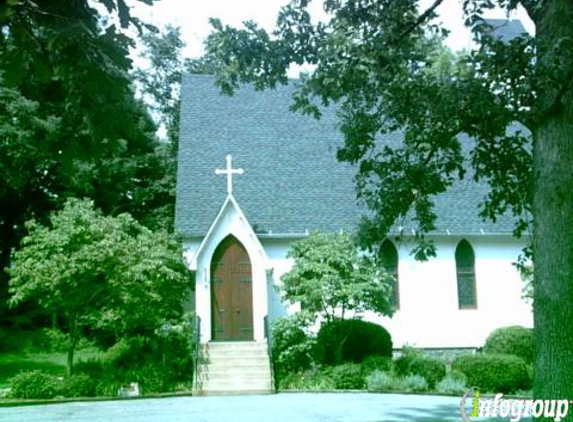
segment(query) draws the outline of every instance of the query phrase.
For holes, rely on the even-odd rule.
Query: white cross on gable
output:
[[[226,158],[227,165],[226,169],[215,169],[215,175],[227,174],[227,193],[231,195],[233,191],[232,176],[234,174],[243,174],[244,172],[243,168],[235,169],[232,168],[232,159],[231,155],[227,155]]]

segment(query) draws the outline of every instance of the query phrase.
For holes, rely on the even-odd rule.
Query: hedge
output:
[[[527,328],[520,326],[510,326],[497,329],[492,332],[487,339],[483,348],[483,353],[496,354],[509,354],[517,356],[521,358],[527,363],[533,363],[535,353],[534,336],[533,329]]]
[[[392,342],[391,337],[385,328],[377,324],[356,319],[349,320],[336,320],[324,323],[319,330],[316,341],[317,341],[315,354],[318,362],[327,365],[338,365],[347,362],[360,363],[370,356],[381,356],[392,357]]]
[[[529,389],[531,386],[531,378],[526,364],[524,360],[514,355],[505,355],[480,353],[475,355],[471,355],[461,356],[455,359],[452,365],[452,369],[463,373],[467,378],[468,386],[476,387],[484,392],[495,393],[511,393],[521,389]]]

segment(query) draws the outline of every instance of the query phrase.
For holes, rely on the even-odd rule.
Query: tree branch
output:
[[[420,15],[416,20],[406,27],[404,31],[400,35],[400,39],[408,35],[429,18],[440,5],[445,0],[435,0],[433,4]]]
[[[537,10],[536,6],[537,4],[535,0],[520,0],[520,2],[522,6],[526,11],[530,19],[535,23],[536,23],[537,14]]]

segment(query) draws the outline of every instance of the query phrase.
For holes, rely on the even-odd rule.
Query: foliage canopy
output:
[[[483,205],[482,216],[493,218],[510,210],[521,219],[515,230],[521,234],[526,227],[531,206],[531,146],[528,128],[534,99],[529,81],[523,82],[522,73],[531,73],[533,64],[532,38],[526,34],[506,44],[490,36],[491,28],[478,18],[487,5],[466,1],[467,18],[483,47],[469,54],[457,57],[441,45],[446,30],[428,22],[437,15],[434,9],[427,11],[427,16],[419,16],[416,2],[364,1],[324,1],[324,8],[330,19],[324,23],[313,24],[307,8],[309,1],[292,1],[279,12],[276,31],[269,35],[253,23],[245,23],[246,29],[238,30],[213,19],[214,31],[207,43],[209,54],[225,65],[219,73],[217,82],[225,92],[232,93],[243,82],[252,82],[260,89],[287,82],[286,71],[291,63],[307,63],[316,67],[312,72],[301,76],[300,87],[293,99],[293,109],[320,117],[319,105],[337,104],[345,144],[338,152],[338,158],[358,165],[357,184],[360,199],[375,213],[363,222],[361,238],[364,245],[380,244],[396,220],[412,211],[419,239],[415,252],[420,259],[435,254],[433,243],[425,240],[424,234],[436,228],[432,197],[450,188],[456,179],[467,177],[468,167],[473,167],[470,177],[487,180],[493,188]],[[376,135],[398,130],[404,131],[404,143],[398,148],[378,147]],[[472,136],[476,142],[470,161],[466,161],[458,136],[462,131]],[[514,120],[526,124],[507,134],[506,129]],[[513,68],[505,70],[500,67],[509,62]]]
[[[10,253],[25,233],[24,222],[33,218],[45,224],[51,211],[62,206],[68,197],[91,197],[105,213],[116,215],[126,211],[150,227],[170,228],[169,216],[165,215],[164,206],[173,201],[174,193],[164,186],[166,168],[163,155],[157,152],[159,145],[154,135],[155,127],[144,105],[135,98],[130,71],[132,64],[128,50],[134,43],[130,30],[140,31],[150,27],[132,16],[124,0],[78,1],[57,0],[29,1],[5,1],[0,8],[0,230],[0,268],[8,265]],[[0,297],[4,306],[6,295],[6,280],[0,276]],[[152,0],[140,0],[148,5]]]
[[[347,232],[331,234],[313,233],[307,238],[294,243],[287,256],[294,259],[294,265],[290,272],[282,276],[282,289],[287,299],[294,302],[300,302],[304,310],[329,320],[345,317],[347,310],[359,314],[369,309],[387,316],[393,312],[389,301],[391,277],[373,262],[368,256],[361,254],[355,242]]]
[[[71,199],[67,201],[63,209],[51,215],[50,226],[42,226],[33,220],[27,223],[29,234],[22,239],[22,248],[13,254],[12,264],[7,270],[11,278],[8,290],[12,295],[10,302],[15,305],[31,299],[37,301],[41,307],[65,320],[69,338],[68,358],[73,360],[73,352],[78,339],[82,333],[104,331],[111,332],[117,338],[135,333],[151,333],[167,320],[179,320],[183,314],[182,301],[190,285],[187,271],[182,261],[180,243],[166,232],[153,232],[138,223],[128,213],[115,217],[103,216],[95,210],[91,201]],[[70,370],[73,362],[69,359],[68,364]]]

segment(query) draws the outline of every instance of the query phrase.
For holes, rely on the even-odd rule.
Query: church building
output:
[[[195,308],[201,322],[201,343],[244,342],[264,343],[266,338],[265,324],[296,310],[297,304],[284,303],[277,287],[294,262],[286,257],[292,243],[314,232],[354,231],[364,210],[357,204],[354,180],[355,168],[336,160],[336,148],[343,143],[334,111],[326,110],[320,121],[289,111],[296,80],[275,90],[257,91],[251,86],[242,86],[233,97],[222,95],[210,75],[189,75],[184,78],[182,89],[181,131],[177,185],[176,228],[183,237],[186,260],[195,277]],[[512,238],[513,219],[499,218],[495,224],[478,218],[478,208],[489,186],[464,179],[447,192],[436,197],[437,227],[430,235],[437,245],[437,256],[426,262],[417,262],[410,253],[414,244],[412,227],[398,227],[381,248],[388,268],[396,276],[395,301],[396,310],[392,319],[367,312],[364,319],[381,324],[390,332],[395,349],[407,345],[423,348],[478,348],[494,328],[512,325],[532,326],[531,305],[522,298],[524,284],[514,264],[525,243]],[[381,142],[400,143],[400,133],[394,133],[381,138]]]

